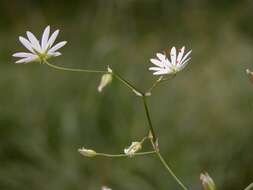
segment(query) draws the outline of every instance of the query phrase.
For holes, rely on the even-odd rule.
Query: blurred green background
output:
[[[101,158],[89,159],[81,156],[76,150],[83,146],[94,149],[100,152],[119,153],[132,141],[141,139],[147,132],[147,123],[141,100],[116,80],[100,94],[96,91],[101,75],[92,74],[60,72],[39,64],[15,65],[11,55],[15,52],[25,50],[18,41],[18,36],[25,36],[25,31],[29,30],[40,36],[45,26],[50,25],[52,29],[61,29],[58,41],[67,39],[68,43],[61,51],[63,55],[50,61],[51,63],[75,68],[104,69],[108,64],[141,89],[147,89],[155,78],[147,69],[151,65],[149,58],[154,57],[155,53],[174,46],[180,47],[185,45],[188,50],[193,49],[191,62],[176,78],[157,88],[149,99],[151,114],[158,135],[162,153],[175,171],[191,190],[200,190],[199,173],[207,170],[216,182],[219,189],[228,190],[240,190],[253,181],[253,154],[252,150],[253,136],[253,87],[245,73],[245,68],[253,68],[253,0],[247,0],[93,0],[65,1],[45,0],[0,0],[0,154],[0,190],[97,190],[103,185],[109,186],[114,190],[175,190],[180,188],[168,174],[155,156],[129,159],[107,159]]]

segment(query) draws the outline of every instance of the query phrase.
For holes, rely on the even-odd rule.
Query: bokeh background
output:
[[[180,188],[162,166],[155,156],[129,159],[107,159],[101,158],[89,159],[81,156],[76,150],[83,146],[107,153],[120,153],[132,141],[141,139],[147,132],[147,123],[141,100],[116,80],[100,94],[96,90],[101,76],[97,74],[59,72],[39,64],[14,65],[15,60],[11,56],[14,52],[25,50],[18,41],[18,35],[25,36],[25,31],[29,30],[40,36],[45,26],[50,24],[52,28],[61,30],[58,40],[67,40],[68,44],[61,51],[64,55],[50,61],[51,63],[75,68],[104,69],[108,64],[141,89],[147,89],[155,78],[147,69],[152,64],[148,61],[155,53],[175,46],[180,47],[184,45],[193,50],[191,63],[176,78],[157,88],[149,99],[149,104],[154,125],[158,135],[162,153],[175,171],[191,190],[201,190],[199,176],[201,172],[208,171],[215,181],[219,189],[228,190],[244,189],[253,179],[253,154],[252,150],[253,136],[253,87],[245,72],[245,68],[253,68],[253,0],[247,0],[93,0],[66,1],[60,0],[0,0],[0,7],[0,190],[97,190],[103,185],[111,186],[113,190],[175,190]]]

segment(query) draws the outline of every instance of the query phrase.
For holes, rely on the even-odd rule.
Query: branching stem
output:
[[[101,153],[97,153],[97,156],[102,156],[111,158],[120,157],[129,157],[129,155],[125,154],[111,154]],[[140,152],[134,153],[132,157],[137,156],[142,156],[147,155],[154,154],[157,152],[153,151],[149,151],[145,152]]]
[[[143,96],[143,93],[122,77],[114,71],[112,73],[107,71],[93,70],[83,69],[67,68],[62,66],[58,66],[50,63],[46,60],[42,61],[48,66],[57,70],[67,71],[72,72],[77,72],[94,73],[111,74],[118,80],[123,83],[126,87],[130,88],[135,94],[135,95],[142,96]]]
[[[168,165],[160,153],[158,146],[157,139],[152,123],[146,98],[151,95],[151,91],[160,83],[167,80],[174,78],[174,74],[172,78],[165,78],[161,77],[153,83],[153,84],[149,90],[145,94],[138,89],[114,71],[110,72],[108,71],[90,70],[82,69],[68,68],[60,66],[55,65],[50,63],[46,60],[44,60],[44,63],[48,66],[57,70],[67,71],[72,72],[79,72],[107,74],[112,74],[112,75],[135,93],[135,95],[142,97],[143,102],[147,119],[148,121],[149,128],[152,136],[150,139],[153,146],[154,151],[144,152],[135,153],[134,156],[139,156],[152,154],[156,153],[156,154],[163,165],[166,169],[176,181],[182,188],[184,190],[188,190],[186,187],[179,179]],[[128,155],[124,154],[117,154],[115,155],[113,154],[97,153],[98,156],[111,157],[109,158],[118,157],[128,157]],[[252,183],[244,190],[249,190],[253,187],[253,183]],[[146,139],[144,137],[143,141]]]
[[[156,153],[159,159],[166,169],[170,174],[177,182],[182,188],[182,189],[187,190],[188,190],[187,188],[175,174],[172,170],[168,165],[162,156],[159,151],[156,151]]]

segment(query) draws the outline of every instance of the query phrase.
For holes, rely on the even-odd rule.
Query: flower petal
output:
[[[61,48],[65,45],[66,45],[67,41],[63,41],[58,43],[50,49],[49,52],[53,53],[54,52]]]
[[[162,61],[164,61],[166,59],[166,55],[159,53],[156,54],[158,58]]]
[[[189,56],[192,51],[191,49],[183,58],[181,61],[182,65],[183,63],[188,56]]]
[[[48,55],[54,57],[56,57],[62,55],[60,52],[48,52]]]
[[[155,65],[160,67],[164,67],[164,63],[161,61],[153,58],[149,60]]]
[[[158,67],[150,67],[149,70],[154,71],[158,71],[165,70],[165,69]]]
[[[26,63],[34,61],[39,58],[38,57],[37,55],[31,55],[31,56],[21,59],[15,62],[15,63],[19,64],[20,63]]]
[[[16,53],[15,53],[11,56],[16,57],[24,58],[29,57],[35,55],[31,53],[22,52],[18,52]]]
[[[171,59],[171,63],[172,65],[176,65],[176,48],[174,47],[172,47],[170,54]]]
[[[162,70],[158,71],[152,74],[155,75],[162,75],[171,73],[171,71],[169,70]]]
[[[30,41],[33,48],[37,51],[41,53],[41,48],[38,40],[34,35],[34,34],[28,31],[27,32],[27,36],[29,40]]]
[[[24,46],[27,48],[30,52],[35,53],[30,42],[25,38],[21,36],[20,35],[19,40],[23,45]]]
[[[56,39],[59,33],[59,30],[56,30],[51,36],[48,41],[47,44],[47,48],[50,48],[52,46]]]
[[[49,38],[50,30],[50,26],[47,26],[44,31],[42,37],[41,42],[41,46],[43,53],[45,51],[47,47],[47,43]]]
[[[180,67],[178,67],[178,71],[180,71],[184,69],[187,65],[189,62],[189,60],[192,58],[189,58],[186,60],[181,64],[180,63]]]
[[[180,64],[181,62],[181,60],[183,56],[185,49],[184,45],[179,51],[176,62],[176,64]]]

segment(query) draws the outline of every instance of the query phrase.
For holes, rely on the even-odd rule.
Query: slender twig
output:
[[[164,76],[159,77],[152,85],[147,91],[145,94],[150,96],[153,89],[157,86],[163,82],[173,79],[176,75],[177,74],[174,74],[170,75],[170,77],[164,78]]]
[[[146,96],[143,96],[143,101],[146,114],[148,121],[149,126],[151,134],[152,134],[152,138],[150,138],[152,144],[153,146],[155,152],[156,150],[156,153],[159,159],[162,163],[166,169],[176,181],[184,190],[189,190],[186,187],[179,179],[168,165],[160,153],[159,150],[155,133],[152,123],[148,107],[146,99]]]
[[[159,151],[159,150],[156,143],[157,141],[156,135],[153,127],[148,107],[145,94],[139,90],[134,86],[124,79],[118,74],[113,71],[113,72],[104,71],[92,70],[81,69],[69,68],[54,65],[45,60],[44,59],[44,63],[50,67],[59,70],[74,72],[98,73],[111,74],[125,85],[130,89],[137,95],[142,97],[146,115],[148,120],[150,131],[152,135],[151,142],[153,145],[154,151],[144,152],[135,153],[133,156],[139,156],[152,154],[156,153],[162,163],[172,176],[184,190],[188,190],[178,178],[171,169],[163,158]],[[97,156],[112,157],[110,158],[117,157],[129,157],[128,155],[124,154],[117,154],[117,155],[101,153],[97,153]],[[171,78],[162,79],[164,78],[160,77],[151,87],[148,91],[150,94],[152,90],[159,83],[167,80]],[[244,190],[249,190],[253,185],[253,184],[251,184]],[[144,137],[143,141],[146,139]]]
[[[48,62],[49,61],[44,60],[44,63],[48,65],[49,67],[59,70],[74,72],[79,72],[94,73],[110,73],[107,71],[91,70],[83,69],[68,68],[60,66],[55,65]]]
[[[154,139],[152,139],[155,143],[156,141],[156,136],[152,123],[148,107],[146,99],[146,96],[143,96],[142,98],[145,110],[146,116],[147,117],[150,130],[151,134],[152,134],[152,138]]]
[[[244,190],[249,190],[253,188],[253,183],[251,183],[251,184],[247,186]]]
[[[118,74],[114,71],[111,72],[107,71],[92,70],[84,69],[68,68],[62,66],[58,66],[50,63],[46,60],[43,61],[43,62],[50,67],[58,70],[73,72],[79,72],[94,73],[98,73],[111,74],[117,79],[133,91],[136,95],[141,96],[143,96],[143,93],[131,84],[126,80],[124,79]]]
[[[156,153],[155,151],[146,151],[148,152],[143,152],[135,153],[131,156],[130,156],[126,154],[113,154],[99,153],[95,154],[98,156],[111,157],[111,158],[118,157],[130,157],[139,156],[148,155]]]
[[[143,96],[143,93],[129,82],[122,77],[114,71],[112,73],[115,78],[116,78],[124,84],[130,89],[137,95],[139,96]]]
[[[154,89],[153,88],[157,87],[155,86],[158,85],[161,81],[163,78],[163,76],[160,77],[156,80],[155,81],[149,89],[148,89],[146,94],[148,93],[152,93],[150,92]]]
[[[156,151],[156,153],[159,159],[164,166],[171,175],[177,182],[182,188],[182,189],[187,190],[188,190],[187,188],[175,174],[172,170],[168,165],[162,156],[159,151]]]

